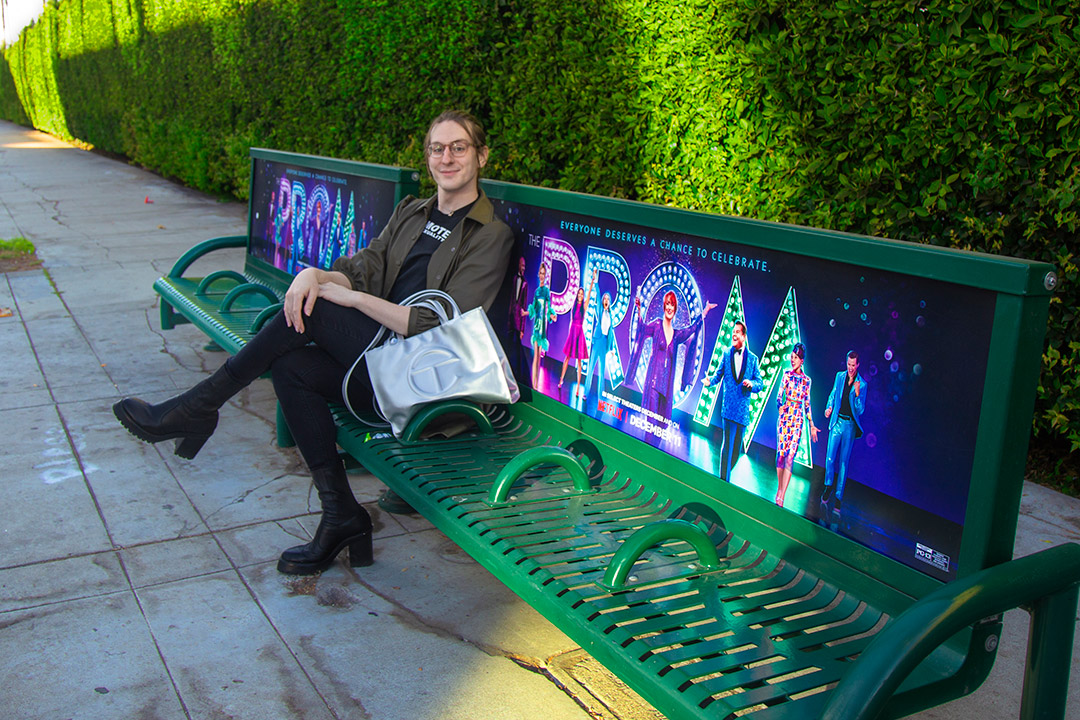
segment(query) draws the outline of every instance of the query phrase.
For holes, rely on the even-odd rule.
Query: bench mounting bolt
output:
[[[1058,279],[1056,273],[1052,272],[1048,272],[1044,278],[1044,286],[1046,290],[1051,291],[1055,290],[1058,283]]]

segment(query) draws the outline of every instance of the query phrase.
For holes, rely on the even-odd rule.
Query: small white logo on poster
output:
[[[950,561],[950,557],[927,546],[920,543],[916,543],[915,556],[922,561],[932,565],[945,572],[949,571]]]

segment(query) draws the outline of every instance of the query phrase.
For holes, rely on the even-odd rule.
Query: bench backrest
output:
[[[1054,283],[1053,267],[1042,263],[497,182],[484,181],[484,189],[517,236],[531,303],[543,262],[555,320],[546,325],[547,358],[532,402],[652,466],[675,502],[700,502],[727,511],[726,521],[755,526],[783,555],[813,553],[835,565],[835,574],[850,585],[886,583],[895,603],[1011,557],[1049,297]],[[743,412],[745,456],[736,464],[730,485],[715,477],[722,419],[719,389],[703,387],[702,378],[715,370],[730,347],[736,321],[746,323],[748,349],[759,357],[763,388],[731,413]],[[843,516],[840,523],[820,508],[831,422],[823,414],[836,383],[842,383],[850,349],[857,352],[863,408],[850,452]],[[805,372],[812,380],[809,401],[819,440],[812,442],[805,421],[785,509],[774,506],[779,389],[795,343],[805,345]],[[609,296],[614,339],[605,358],[608,380],[598,393],[589,365],[603,296]],[[577,397],[575,359],[570,359],[562,388],[558,386],[562,363],[584,337],[585,398]],[[672,350],[664,354],[660,321],[669,292],[677,299]],[[594,272],[598,278],[578,329],[573,321],[577,287],[590,288]],[[526,321],[522,351],[531,352],[534,323]],[[717,305],[701,322],[706,302]],[[526,363],[521,383],[531,384]],[[634,310],[639,299],[644,319]]]
[[[417,170],[257,148],[252,148],[248,224],[248,243],[244,274],[254,281],[278,288],[287,287],[293,276],[305,267],[314,266],[328,269],[334,260],[366,246],[382,230],[400,199],[418,192],[419,174]]]

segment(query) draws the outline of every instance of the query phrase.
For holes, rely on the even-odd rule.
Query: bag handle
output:
[[[456,302],[448,293],[435,289],[424,289],[412,294],[403,300],[400,305],[410,307],[424,307],[433,311],[439,318],[441,323],[446,323],[453,319],[461,316],[461,312]],[[386,339],[387,335],[391,335],[391,342],[404,336],[394,333],[381,324],[379,330],[368,345],[358,356],[344,376],[341,389],[342,397],[347,409],[356,419],[370,427],[382,429],[390,428],[390,424],[383,415],[376,402],[372,399],[373,410],[384,422],[377,424],[360,416],[350,403],[347,390],[349,381],[355,369],[370,350],[382,344]]]

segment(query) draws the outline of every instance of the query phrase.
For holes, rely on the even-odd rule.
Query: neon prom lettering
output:
[[[581,284],[580,264],[576,252],[571,244],[560,239],[544,236],[542,244],[541,261],[549,267],[548,282],[555,276],[554,267],[556,263],[561,264],[566,268],[566,285],[558,291],[551,287],[550,298],[552,311],[559,315],[564,314],[572,310],[578,288]]]
[[[602,248],[590,246],[586,250],[585,270],[583,275],[590,283],[594,272],[614,278],[616,283],[615,292],[611,293],[610,308],[612,328],[621,324],[629,309],[631,293],[631,283],[629,265],[621,254]],[[582,370],[587,372],[593,361],[592,350],[593,332],[600,315],[602,296],[601,292],[592,292],[590,296],[589,306],[586,310],[583,327],[587,344],[589,348],[589,357],[582,361]],[[613,363],[609,367],[610,381],[613,387],[619,387],[625,377],[617,342],[608,351],[614,355]]]

